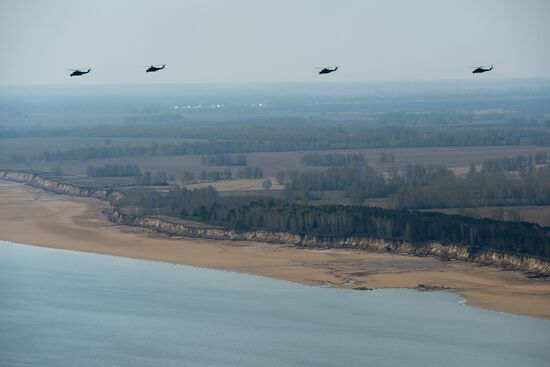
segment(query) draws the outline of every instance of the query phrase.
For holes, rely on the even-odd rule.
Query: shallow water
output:
[[[320,366],[548,366],[550,361],[550,321],[483,310],[459,304],[460,299],[455,293],[400,290],[358,291],[312,287],[264,278],[215,270],[12,244],[0,240],[0,366]]]

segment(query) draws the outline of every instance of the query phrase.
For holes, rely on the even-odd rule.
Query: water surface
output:
[[[20,245],[0,241],[0,366],[341,366],[548,366],[550,361],[550,321],[477,309],[460,304],[458,295],[448,292],[423,293],[410,290],[358,291],[312,287],[259,277],[207,269]]]

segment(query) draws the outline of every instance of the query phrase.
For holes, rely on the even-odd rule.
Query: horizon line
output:
[[[456,78],[434,79],[388,79],[358,80],[311,80],[289,81],[216,81],[174,82],[146,83],[141,82],[132,83],[93,83],[85,84],[79,83],[51,83],[29,84],[4,84],[0,83],[0,88],[13,87],[81,87],[89,86],[93,87],[140,86],[170,86],[193,85],[264,85],[271,84],[275,85],[292,84],[356,84],[379,83],[438,83],[479,81],[482,77],[473,77],[471,78]],[[516,77],[496,78],[492,77],[486,78],[486,81],[491,82],[518,81],[550,81],[550,76],[544,76],[540,77]]]

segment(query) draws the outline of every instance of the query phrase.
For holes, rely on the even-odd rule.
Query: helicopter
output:
[[[485,67],[481,66],[477,67],[471,67],[475,70],[472,71],[473,74],[480,73],[488,72],[493,70],[494,68],[492,64],[490,67]]]
[[[338,68],[340,67],[336,66],[332,69],[326,67],[322,68],[315,68],[318,69],[322,69],[319,71],[319,75],[325,74],[329,74],[338,70]]]
[[[91,68],[90,68],[86,71],[84,71],[76,69],[68,69],[68,70],[73,72],[70,75],[71,77],[76,76],[81,76],[85,74],[87,74],[91,72]]]
[[[146,73],[153,72],[155,72],[161,70],[165,68],[166,64],[162,64],[161,66],[159,65],[153,65],[149,66],[147,70],[146,69]]]

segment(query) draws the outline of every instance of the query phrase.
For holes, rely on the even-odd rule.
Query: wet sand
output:
[[[420,284],[436,285],[456,290],[473,306],[495,310],[550,319],[550,279],[529,279],[522,272],[501,270],[460,261],[441,261],[435,258],[424,258],[394,254],[382,254],[351,250],[314,250],[298,249],[285,246],[253,242],[194,239],[170,237],[145,229],[112,224],[102,213],[106,203],[93,199],[57,195],[23,185],[0,181],[0,240],[64,249],[220,269],[264,276],[312,285],[327,285],[350,288],[366,287],[373,288],[413,288]]]

